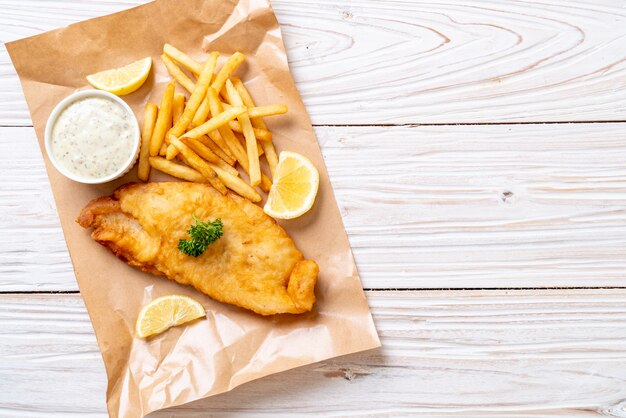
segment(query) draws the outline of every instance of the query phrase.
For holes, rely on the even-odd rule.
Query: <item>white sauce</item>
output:
[[[130,115],[121,105],[107,98],[93,97],[77,100],[69,105],[60,113],[52,130],[51,145],[52,153],[58,162],[69,171],[76,175],[87,178],[102,178],[113,174],[123,166],[136,151],[133,147],[135,130]]]

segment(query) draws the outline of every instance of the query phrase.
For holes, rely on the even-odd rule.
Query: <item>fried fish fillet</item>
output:
[[[118,257],[132,266],[156,275],[164,275],[180,284],[189,285],[216,300],[245,308],[262,315],[285,313],[299,313],[310,311],[315,301],[314,289],[319,269],[314,261],[306,260],[286,232],[257,206],[233,193],[225,196],[208,185],[182,182],[160,182],[141,184],[128,184],[118,188],[111,196],[94,199],[83,209],[76,221],[85,228],[93,227],[92,238],[109,249]],[[179,240],[188,238],[187,231],[193,221],[193,214],[204,221],[220,218],[223,224],[223,236],[211,245],[197,258],[186,255],[177,248]]]

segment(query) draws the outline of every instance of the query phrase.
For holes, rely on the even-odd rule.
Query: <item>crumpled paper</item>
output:
[[[380,345],[314,132],[289,70],[279,25],[269,3],[264,0],[160,0],[145,5],[6,44],[22,84],[44,159],[80,290],[91,318],[108,376],[107,405],[111,417],[141,417],[152,411],[185,403],[227,391],[239,385],[270,374],[334,357],[376,347]],[[95,242],[74,220],[84,205],[93,198],[109,194],[119,185],[136,180],[136,168],[123,178],[104,185],[82,185],[65,178],[52,167],[44,152],[43,142],[45,123],[53,107],[71,92],[88,87],[84,76],[93,72],[121,66],[147,56],[153,57],[154,69],[146,84],[133,94],[123,97],[130,105],[141,123],[143,108],[148,101],[158,104],[165,85],[170,78],[159,58],[166,41],[200,59],[205,59],[207,51],[218,50],[226,57],[238,50],[247,55],[247,62],[237,71],[259,104],[286,103],[289,107],[288,115],[265,120],[273,133],[277,151],[290,150],[304,154],[312,160],[320,172],[320,190],[313,211],[298,219],[281,223],[307,258],[315,260],[320,266],[314,311],[306,314],[263,317],[239,308],[216,302],[190,288],[131,268]],[[147,341],[134,338],[134,323],[142,305],[152,299],[167,294],[185,294],[201,301],[207,310],[207,319],[174,329]],[[167,176],[153,173],[152,180],[164,180]]]

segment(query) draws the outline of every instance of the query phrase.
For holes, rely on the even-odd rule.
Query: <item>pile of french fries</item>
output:
[[[145,109],[138,169],[138,177],[145,182],[149,179],[151,168],[188,181],[208,183],[225,195],[229,189],[253,202],[258,202],[262,198],[254,187],[258,186],[267,193],[271,186],[271,179],[261,170],[260,157],[265,154],[270,173],[274,174],[278,161],[271,134],[263,120],[263,117],[287,113],[287,106],[282,104],[257,107],[243,82],[232,74],[245,60],[245,55],[237,52],[230,56],[220,69],[216,71],[219,52],[212,52],[204,63],[200,63],[169,44],[165,44],[161,58],[173,80],[166,87],[160,106],[148,102]],[[174,90],[176,82],[189,93],[189,97]],[[237,166],[241,167],[249,178],[249,183],[241,178]]]

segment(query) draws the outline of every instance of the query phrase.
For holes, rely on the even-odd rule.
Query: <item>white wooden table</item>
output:
[[[226,394],[152,416],[159,417],[309,416],[542,417],[626,416],[626,0],[539,0],[535,1],[473,0],[411,1],[389,0],[273,0],[282,27],[294,76],[314,123],[383,344],[382,349],[336,359],[252,382]],[[99,417],[105,415],[105,375],[92,329],[76,285],[39,150],[16,75],[2,45],[0,61],[0,417]],[[8,41],[139,4],[143,0],[0,0],[0,41]]]

